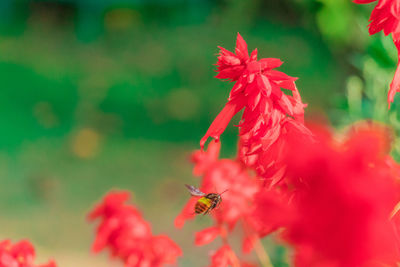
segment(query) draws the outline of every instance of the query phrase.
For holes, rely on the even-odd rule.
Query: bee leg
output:
[[[206,211],[204,214],[204,215],[209,213],[210,212],[215,208],[216,208],[216,203],[213,203]]]
[[[213,207],[214,206],[210,206],[203,214],[203,216],[207,214],[212,211]]]

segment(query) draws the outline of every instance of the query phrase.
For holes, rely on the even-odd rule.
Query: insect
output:
[[[222,201],[221,195],[228,190],[226,190],[220,194],[216,193],[210,193],[206,194],[201,191],[197,188],[193,186],[185,184],[191,195],[193,196],[202,197],[196,202],[195,207],[195,213],[198,214],[202,214],[204,215],[208,213],[219,206]]]

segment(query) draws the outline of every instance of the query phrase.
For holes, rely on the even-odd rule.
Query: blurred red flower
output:
[[[397,0],[379,0],[377,4],[373,10],[370,17],[369,31],[370,35],[383,31],[386,36],[392,33],[393,40],[395,44],[399,54],[399,62],[392,82],[390,85],[390,89],[388,95],[388,101],[389,107],[394,98],[395,94],[400,91],[400,26],[399,22],[400,16],[400,2]],[[365,4],[374,2],[377,0],[354,0],[355,3],[361,4]]]
[[[201,186],[198,188],[205,193],[220,193],[227,190],[222,196],[222,202],[219,208],[212,211],[211,215],[215,219],[217,227],[225,223],[230,230],[234,227],[237,221],[249,214],[254,196],[258,191],[260,186],[256,179],[248,174],[244,165],[237,161],[226,159],[218,159],[220,143],[213,141],[209,145],[207,151],[197,151],[192,154],[192,159],[195,164],[194,173],[202,176]],[[194,206],[198,200],[193,196],[182,211],[177,217],[174,224],[179,228],[183,226],[184,221],[194,217]],[[201,234],[198,234],[198,239],[202,239]],[[208,235],[209,233],[203,232]]]
[[[299,143],[291,148],[288,155],[287,176],[289,187],[282,198],[275,197],[277,193],[271,191],[260,193],[255,202],[259,204],[254,214],[264,225],[267,230],[280,227],[284,229],[281,237],[295,248],[295,266],[303,267],[320,266],[394,266],[400,260],[399,243],[394,222],[390,219],[392,211],[400,199],[400,189],[398,172],[387,162],[388,152],[388,138],[383,130],[379,128],[371,128],[365,130],[353,131],[345,142],[337,142],[330,136],[320,136],[317,143]]]
[[[217,140],[223,132],[234,115],[244,108],[241,121],[239,125],[241,138],[240,159],[247,165],[256,169],[259,175],[276,183],[282,178],[283,168],[280,164],[274,164],[280,159],[282,146],[285,146],[285,133],[292,130],[296,130],[298,134],[312,135],[303,124],[304,109],[306,105],[302,103],[300,95],[295,85],[295,78],[274,69],[280,66],[284,62],[275,58],[264,58],[257,61],[257,50],[253,51],[249,57],[247,45],[239,33],[236,42],[235,54],[221,47],[220,53],[217,64],[218,78],[223,79],[228,79],[235,82],[230,94],[228,101],[223,109],[217,116],[200,142],[202,148],[209,136]],[[282,89],[287,89],[291,94],[284,93]],[[270,154],[274,154],[272,160]]]
[[[35,265],[34,262],[36,256],[35,254],[35,250],[33,246],[29,241],[23,240],[17,243],[12,244],[10,240],[5,240],[0,242],[0,267],[56,267],[55,261],[50,261],[46,264],[39,265]]]
[[[132,267],[163,266],[166,264],[174,264],[177,257],[182,255],[181,249],[168,236],[162,235],[156,236],[152,235],[149,223],[144,220],[139,212],[134,206],[125,204],[129,197],[129,193],[125,191],[111,192],[106,195],[101,203],[97,205],[89,215],[89,220],[93,220],[100,219],[100,223],[97,229],[97,234],[92,249],[96,253],[108,247],[111,251],[111,255],[120,259],[124,262],[126,267]]]
[[[222,196],[222,200],[221,205],[210,213],[215,222],[213,226],[203,229],[195,234],[195,244],[199,246],[209,244],[218,237],[222,239],[224,246],[219,249],[212,257],[212,266],[237,266],[240,264],[244,266],[251,266],[251,264],[240,263],[236,256],[228,244],[228,236],[239,222],[244,233],[243,244],[243,251],[247,253],[253,249],[252,242],[248,242],[254,238],[258,238],[258,234],[253,227],[250,216],[252,214],[254,198],[262,186],[262,182],[256,180],[254,176],[249,175],[246,168],[240,161],[225,159],[218,159],[220,148],[220,142],[211,141],[208,147],[207,151],[199,150],[193,153],[192,160],[195,164],[193,173],[202,177],[200,188],[201,191],[207,193],[221,192],[227,190]],[[185,221],[194,217],[194,208],[198,198],[191,197],[181,213],[176,217],[175,224],[178,228],[182,227]]]
[[[237,262],[235,265],[235,261],[236,257],[234,253],[229,245],[224,245],[216,251],[212,256],[211,259],[211,263],[210,267],[221,267],[238,266]]]

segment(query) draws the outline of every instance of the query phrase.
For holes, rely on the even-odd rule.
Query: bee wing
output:
[[[197,188],[193,186],[185,184],[185,185],[189,191],[192,196],[198,196],[200,197],[206,195],[206,194],[202,192]]]

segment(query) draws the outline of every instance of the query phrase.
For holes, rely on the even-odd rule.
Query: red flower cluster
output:
[[[112,256],[121,259],[124,263],[126,267],[154,267],[163,266],[166,264],[174,264],[178,256],[182,254],[181,250],[168,236],[162,235],[156,236],[152,235],[149,223],[144,220],[139,212],[134,206],[125,204],[129,197],[129,192],[121,191],[123,192],[112,192],[107,194],[101,203],[97,205],[89,215],[90,220],[100,219],[101,221],[97,229],[97,233],[92,250],[97,253],[105,248],[110,248]]]
[[[217,225],[226,224],[230,230],[234,227],[238,220],[248,215],[254,196],[259,190],[260,185],[254,177],[250,177],[245,168],[240,162],[234,160],[224,159],[219,160],[218,157],[221,143],[212,141],[209,145],[207,151],[197,151],[192,154],[192,159],[195,164],[194,171],[194,175],[202,175],[202,181],[199,189],[203,192],[208,193],[220,193],[227,190],[222,196],[223,200],[219,208],[214,210],[211,214],[215,220]],[[175,220],[175,225],[179,228],[183,226],[185,220],[194,217],[194,206],[197,200],[194,196],[189,201],[181,213]],[[209,243],[207,242],[199,242],[202,243]]]
[[[240,147],[240,158],[246,165],[255,169],[260,176],[266,178],[269,183],[276,184],[283,178],[284,167],[281,161],[282,151],[286,146],[286,135],[295,132],[297,136],[302,135],[310,136],[311,135],[303,123],[304,109],[306,105],[302,103],[300,95],[295,85],[295,78],[274,69],[282,65],[282,61],[275,58],[264,58],[257,61],[257,50],[253,51],[249,57],[246,43],[238,33],[236,44],[235,54],[221,47],[220,55],[217,62],[218,70],[217,78],[230,80],[235,82],[226,105],[213,122],[200,143],[202,148],[209,136],[217,140],[223,132],[234,115],[244,108],[242,119],[239,125],[241,138]],[[283,93],[282,88],[290,91],[292,95]]]
[[[352,132],[345,142],[337,143],[331,136],[325,135],[321,136],[316,144],[300,143],[290,149],[287,160],[287,177],[289,185],[292,190],[288,192],[267,191],[259,194],[257,200],[258,206],[254,214],[267,229],[283,227],[282,238],[295,248],[295,266],[303,267],[322,266],[336,267],[345,266],[397,266],[396,262],[400,261],[398,226],[391,218],[392,211],[400,199],[400,190],[398,166],[394,169],[392,163],[388,164],[388,139],[383,130],[379,128],[372,128],[356,132]],[[278,193],[285,197],[277,198]]]
[[[35,250],[32,244],[28,241],[24,240],[14,244],[12,244],[10,240],[5,240],[0,242],[0,267],[56,267],[55,261],[50,261],[46,264],[38,265],[34,264],[35,256]]]
[[[379,0],[377,4],[373,10],[371,14],[369,27],[369,31],[370,35],[383,31],[386,36],[392,33],[393,40],[395,44],[399,54],[399,62],[392,82],[390,85],[390,89],[388,95],[388,101],[389,107],[395,96],[396,92],[400,92],[400,22],[400,2],[397,0]],[[378,0],[354,0],[354,2],[359,4],[363,4],[372,3]]]
[[[258,239],[278,229],[282,229],[279,236],[294,248],[294,265],[298,267],[393,266],[400,261],[400,215],[397,211],[400,207],[400,167],[390,156],[390,136],[386,128],[369,124],[358,124],[343,142],[336,141],[326,129],[317,128],[315,137],[303,124],[304,105],[294,83],[295,79],[273,69],[282,63],[276,59],[256,59],[256,49],[249,57],[245,41],[238,35],[235,54],[222,48],[218,60],[218,78],[231,80],[235,82],[227,104],[211,125],[200,143],[202,147],[210,136],[217,140],[210,143],[207,151],[198,151],[193,154],[194,174],[202,177],[200,190],[206,193],[228,191],[224,194],[221,206],[211,213],[215,221],[215,225],[196,233],[195,244],[202,245],[209,243],[218,237],[222,237],[223,245],[212,257],[212,266],[237,266],[241,263],[229,245],[227,237],[240,220],[244,230],[243,251],[248,252],[253,249],[259,254],[260,244]],[[218,139],[233,116],[241,109],[245,109],[240,125],[239,160],[218,159],[220,146]],[[192,197],[175,221],[176,227],[181,227],[187,219],[194,217],[194,209],[197,199]],[[249,169],[256,170],[259,180],[248,174]],[[292,90],[292,95],[283,94],[281,88]]]
[[[219,236],[221,237],[225,245],[212,257],[213,266],[230,266],[233,260],[232,251],[227,243],[227,236],[233,229],[238,222],[246,223],[246,217],[250,216],[251,214],[255,194],[260,190],[260,183],[253,177],[248,174],[244,165],[238,161],[226,159],[218,159],[220,147],[220,143],[213,141],[209,145],[207,151],[197,151],[193,153],[192,160],[195,164],[194,171],[195,175],[202,176],[202,180],[200,190],[206,193],[220,193],[228,189],[222,196],[222,201],[221,205],[210,213],[215,221],[215,226],[210,227],[196,233],[195,242],[196,245],[204,245],[209,243]],[[199,198],[192,197],[175,220],[175,224],[178,228],[182,227],[185,221],[194,217],[194,206]]]

